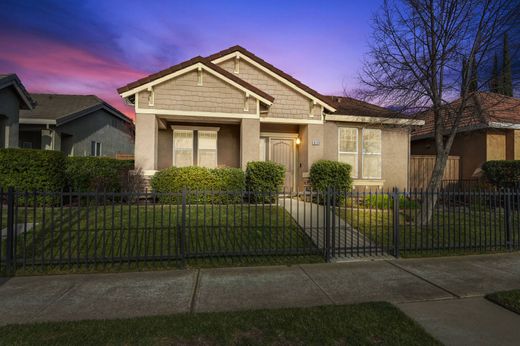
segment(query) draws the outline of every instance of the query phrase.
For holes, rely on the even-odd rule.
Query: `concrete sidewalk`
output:
[[[388,301],[399,305],[426,302],[460,301],[465,297],[477,297],[496,291],[520,288],[520,253],[510,254],[420,259],[371,261],[308,265],[187,270],[102,274],[82,274],[26,277],[17,277],[0,281],[0,325],[41,321],[126,318],[138,316],[193,312],[312,306],[328,304],[343,304],[373,301]],[[520,326],[520,316],[514,315],[517,320]]]

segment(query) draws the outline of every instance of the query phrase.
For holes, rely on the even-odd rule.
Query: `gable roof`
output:
[[[34,102],[22,83],[16,74],[0,74],[0,90],[9,87],[13,87],[16,91],[22,103],[21,109],[31,109],[35,106]]]
[[[233,74],[214,64],[208,60],[200,56],[196,57],[155,73],[128,84],[127,85],[117,89],[118,93],[122,94],[159,79],[160,78],[165,77],[175,72],[177,72],[199,63],[240,85],[244,88],[256,94],[272,103],[274,101],[274,97],[254,86],[250,84]]]
[[[94,95],[76,95],[54,94],[37,94],[35,93],[30,95],[37,102],[37,106],[32,110],[25,110],[20,112],[20,122],[25,124],[38,123],[43,123],[61,125],[91,113],[100,109],[104,109],[114,116],[128,123],[132,123],[132,121],[122,113],[101,99]]]
[[[288,74],[272,65],[241,46],[236,45],[206,57],[209,61],[214,61],[220,58],[222,58],[234,53],[238,52],[242,54],[255,62],[260,65],[288,81],[309,94],[320,100],[327,105],[333,109],[336,109],[336,105],[327,97],[321,94]]]
[[[489,128],[520,128],[520,99],[489,92],[476,92],[468,99],[466,107],[460,120],[458,132]],[[429,138],[434,136],[434,116],[432,111],[426,111],[417,115],[417,118],[425,121],[425,125],[421,128],[415,129],[412,133],[412,138],[415,139]],[[450,129],[453,125],[453,118],[445,119],[445,128]],[[455,107],[461,102],[461,98],[450,103]]]

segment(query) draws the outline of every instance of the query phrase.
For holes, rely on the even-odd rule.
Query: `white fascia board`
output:
[[[489,122],[489,126],[493,128],[506,129],[520,129],[520,124],[511,123],[499,122]]]
[[[204,117],[224,118],[255,119],[259,118],[257,114],[245,113],[226,113],[210,112],[188,111],[171,110],[149,109],[136,109],[136,114],[150,114],[161,115],[184,116],[192,116],[197,118]]]
[[[260,122],[267,123],[291,124],[323,124],[323,121],[314,119],[298,119],[284,118],[264,117],[260,117]]]
[[[349,122],[368,123],[378,123],[396,125],[402,125],[421,126],[425,124],[425,120],[410,119],[402,118],[380,117],[363,116],[347,115],[340,115],[335,114],[331,115],[325,115],[325,121]]]
[[[21,124],[25,124],[44,125],[56,125],[56,120],[48,119],[39,119],[23,118],[19,118],[19,123]]]
[[[324,107],[328,110],[332,112],[336,111],[336,109],[327,104],[304,90],[288,80],[277,74],[271,70],[264,67],[248,57],[244,55],[239,52],[234,52],[227,55],[218,58],[212,61],[212,63],[217,64],[224,61],[237,57],[237,56],[245,60],[249,63],[283,83]]]
[[[169,80],[197,69],[201,69],[208,72],[238,89],[244,92],[253,96],[269,106],[272,105],[272,102],[259,95],[228,78],[207,66],[199,62],[178,71],[172,73],[140,86],[127,91],[120,94],[121,97],[125,98],[130,96],[136,94],[141,91],[147,90],[158,84],[162,83]]]

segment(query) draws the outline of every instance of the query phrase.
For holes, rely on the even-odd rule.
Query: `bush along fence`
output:
[[[331,261],[360,257],[379,256],[383,257],[424,256],[520,250],[520,190],[442,191],[436,192],[419,191],[351,192],[346,190],[261,192],[228,191],[134,192],[27,192],[10,189],[0,191],[1,207],[0,269],[4,272],[45,271],[55,269],[72,270],[84,268],[159,266],[176,266],[230,263],[234,264],[263,263],[291,263],[315,261]]]

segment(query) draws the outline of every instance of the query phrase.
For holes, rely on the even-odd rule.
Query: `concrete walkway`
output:
[[[328,304],[344,304],[373,301],[388,301],[396,304],[445,344],[458,343],[466,335],[483,335],[481,345],[494,338],[494,344],[507,344],[511,339],[520,341],[519,328],[510,328],[512,324],[520,327],[520,315],[513,314],[479,299],[470,299],[492,292],[520,288],[520,253],[511,254],[400,260],[388,260],[287,266],[228,268],[103,274],[86,274],[21,277],[0,280],[0,324],[89,319],[107,319],[186,312],[221,311],[268,308],[313,306]],[[448,316],[446,322],[442,325],[443,318]]]
[[[298,198],[283,198],[279,200],[279,205],[283,207],[290,213],[293,218],[319,249],[323,248],[325,241],[325,218],[326,216],[325,207],[316,203],[306,202]],[[370,248],[375,249],[378,247],[373,243],[360,232],[352,227],[339,216],[335,216],[334,225],[334,233],[330,235],[334,238],[333,242],[335,249],[342,249],[336,253],[333,260],[339,262],[351,259],[356,252],[357,248],[362,248],[366,249]],[[381,250],[377,249],[379,256],[388,258],[389,256]]]

